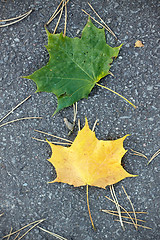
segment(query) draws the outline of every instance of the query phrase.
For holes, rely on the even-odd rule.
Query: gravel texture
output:
[[[56,98],[53,94],[43,93],[35,93],[36,87],[33,81],[20,78],[24,75],[29,75],[46,64],[49,57],[44,45],[48,44],[44,26],[60,1],[40,0],[16,1],[0,1],[0,19],[5,19],[17,16],[34,7],[35,11],[23,21],[8,27],[0,28],[0,118],[25,98],[31,94],[31,98],[12,113],[4,122],[23,117],[34,116],[43,116],[42,120],[29,120],[21,121],[0,128],[0,169],[1,173],[0,192],[0,213],[5,213],[0,218],[0,234],[1,238],[10,231],[11,225],[16,230],[28,223],[40,219],[46,219],[40,226],[64,237],[69,240],[102,240],[106,239],[141,240],[160,240],[159,215],[159,156],[147,167],[147,159],[127,153],[122,160],[126,170],[133,174],[138,174],[137,178],[128,178],[115,185],[115,190],[120,203],[129,211],[131,208],[122,189],[122,183],[130,197],[137,211],[147,211],[148,215],[138,216],[147,222],[141,224],[152,228],[152,230],[145,229],[140,227],[136,231],[133,225],[125,224],[125,232],[121,227],[119,222],[115,222],[114,217],[98,210],[103,209],[109,209],[116,210],[115,205],[105,198],[105,194],[111,198],[109,188],[104,189],[89,187],[89,197],[92,216],[97,230],[92,230],[86,203],[86,187],[75,188],[63,183],[47,184],[48,181],[52,181],[56,176],[55,170],[47,160],[51,155],[51,150],[48,144],[35,141],[31,137],[37,137],[45,140],[45,136],[33,131],[37,129],[73,140],[77,132],[77,127],[72,135],[68,137],[68,131],[63,121],[64,116],[71,122],[73,118],[73,111],[72,106],[61,111],[52,118],[52,115],[56,108]],[[136,110],[120,98],[112,93],[97,86],[92,91],[88,98],[78,102],[78,116],[83,127],[86,115],[91,127],[98,117],[99,123],[95,131],[98,139],[116,139],[130,133],[132,135],[125,140],[125,149],[131,148],[143,153],[149,158],[159,149],[159,110],[160,104],[159,93],[158,70],[159,60],[158,55],[159,49],[158,28],[158,0],[96,0],[91,2],[93,6],[118,37],[117,43],[110,34],[106,33],[107,41],[111,46],[117,46],[122,43],[124,44],[117,59],[112,64],[111,71],[116,77],[108,76],[99,82],[104,84],[126,97],[138,106]],[[68,14],[67,35],[71,37],[80,36],[81,32],[87,21],[87,16],[82,12],[81,7],[93,15],[86,1],[71,0],[68,6]],[[32,240],[55,239],[51,235],[35,228],[23,238]],[[145,47],[139,48],[134,47],[136,40],[141,40]],[[48,29],[52,32],[55,26],[55,21],[50,24]],[[57,31],[63,30],[64,16]]]

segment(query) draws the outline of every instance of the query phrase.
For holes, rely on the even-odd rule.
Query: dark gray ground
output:
[[[123,158],[126,170],[133,174],[138,174],[138,178],[128,178],[114,186],[120,203],[129,210],[131,209],[122,190],[122,183],[130,196],[136,210],[146,211],[150,214],[141,217],[147,221],[143,224],[152,228],[152,230],[140,228],[136,231],[132,225],[125,224],[125,231],[123,231],[119,223],[114,221],[114,217],[98,211],[102,209],[111,209],[116,210],[114,205],[103,196],[110,196],[109,188],[101,189],[93,187],[89,187],[89,196],[92,215],[97,231],[93,231],[89,218],[86,203],[86,187],[76,188],[62,183],[47,184],[48,181],[52,181],[56,175],[55,170],[47,160],[51,155],[51,150],[48,144],[35,141],[32,137],[38,137],[44,140],[46,136],[36,133],[32,130],[38,129],[74,140],[77,132],[77,128],[72,136],[67,136],[68,131],[62,120],[65,116],[72,122],[73,112],[72,106],[51,117],[56,108],[56,99],[53,94],[41,93],[35,95],[36,86],[31,80],[23,79],[19,76],[28,75],[46,64],[48,60],[48,54],[44,46],[48,42],[44,26],[60,1],[41,0],[15,1],[8,0],[5,2],[0,0],[0,20],[20,15],[31,8],[35,8],[34,12],[23,21],[6,28],[0,28],[0,118],[4,115],[31,93],[32,97],[8,117],[7,121],[26,116],[42,116],[44,120],[28,120],[19,122],[0,128],[0,148],[1,191],[0,202],[0,213],[5,213],[0,219],[0,238],[9,232],[11,227],[15,230],[32,221],[44,218],[46,219],[40,226],[58,234],[70,240],[87,240],[120,239],[129,240],[152,239],[156,240],[160,239],[159,217],[159,200],[158,196],[159,184],[159,157],[155,158],[148,167],[146,159],[128,154]],[[125,147],[145,153],[149,159],[159,149],[159,107],[158,56],[159,47],[158,32],[158,0],[125,0],[121,1],[115,0],[97,0],[91,2],[97,11],[118,36],[119,41],[115,42],[114,38],[107,34],[107,42],[112,46],[117,46],[121,43],[124,43],[119,55],[112,65],[111,70],[115,77],[109,76],[103,79],[101,83],[118,92],[136,104],[138,108],[134,109],[119,97],[97,86],[93,90],[89,96],[88,100],[82,100],[78,102],[78,117],[83,125],[86,115],[91,127],[97,117],[100,123],[96,128],[96,134],[99,139],[116,139],[130,133],[132,135],[125,140]],[[86,1],[71,0],[68,6],[68,16],[67,35],[71,37],[79,36],[87,21],[87,16],[82,13],[81,7],[91,13]],[[52,236],[36,228],[29,233],[24,239],[36,240],[45,239],[55,239]],[[142,40],[144,48],[134,48],[135,40]],[[55,21],[49,27],[50,31],[54,29]],[[63,27],[63,20],[60,25],[59,32]]]

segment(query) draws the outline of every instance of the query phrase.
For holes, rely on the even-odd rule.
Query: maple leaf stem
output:
[[[89,204],[88,191],[88,185],[87,183],[86,188],[87,202],[87,204],[89,215],[93,229],[96,230],[96,229],[93,222],[90,210]]]
[[[136,109],[137,107],[132,103],[124,97],[118,93],[111,89],[107,87],[97,83],[95,84],[110,91],[114,93],[122,98],[126,101]]]

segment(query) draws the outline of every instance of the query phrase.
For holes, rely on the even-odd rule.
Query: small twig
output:
[[[17,20],[10,23],[5,24],[1,25],[0,26],[1,27],[5,27],[16,23],[21,21],[25,18],[30,15],[33,10],[32,9],[25,14],[23,14],[23,17]],[[6,20],[1,20],[1,22],[4,21]],[[18,17],[14,19],[20,18]]]
[[[41,219],[43,220],[37,220],[28,224],[16,231],[11,233],[10,235],[14,235],[15,233],[19,232],[24,229],[35,223],[40,223],[46,219]],[[2,238],[3,239],[9,236],[9,234],[6,235]]]
[[[4,213],[2,213],[1,215],[0,213],[0,217],[4,215]]]
[[[6,118],[12,113],[14,113],[12,112],[16,109],[26,101],[31,97],[31,95],[26,98],[21,102],[17,105],[11,110],[1,119],[0,118],[0,122],[1,122]]]
[[[135,210],[130,198],[125,189],[122,184],[122,188],[124,192],[125,193],[127,198],[129,201],[132,208],[135,219],[135,225],[136,231],[138,229],[137,226],[137,219]]]
[[[88,1],[88,4],[90,7],[94,12],[97,16],[102,22],[110,33],[117,39],[116,35],[114,33],[107,25],[99,15]]]
[[[147,165],[156,157],[160,154],[160,149],[152,156]]]
[[[148,160],[147,156],[141,153],[134,150],[130,148],[130,150],[134,153],[129,153],[135,155],[146,158]]]
[[[72,133],[74,126],[71,122],[69,122],[67,118],[65,118],[63,119],[66,126],[70,131],[68,134],[69,135]]]
[[[65,143],[59,142],[55,142],[51,141],[53,142],[49,142],[55,144],[67,145],[71,145],[71,143]],[[48,141],[40,139],[33,137],[32,138],[32,139],[42,142],[48,143],[46,142]]]
[[[34,131],[44,134],[49,135],[47,136],[51,136],[55,138],[63,140],[70,143],[74,143],[72,141],[64,138],[59,137],[55,135],[50,134],[39,130],[34,129]]]
[[[67,118],[64,118],[64,122],[69,130],[70,130],[68,134],[69,137],[72,133],[74,129],[76,121],[77,111],[77,101],[74,105],[73,103],[74,118],[73,116],[73,123],[70,123]]]
[[[94,132],[96,125],[99,120],[97,118],[92,128],[93,133]]]
[[[51,232],[38,226],[37,228],[38,228],[43,231],[50,234],[51,235],[61,240],[66,240],[68,239],[64,238],[57,234]]]
[[[0,128],[4,126],[12,123],[15,122],[23,120],[34,119],[42,119],[42,117],[23,117],[25,118],[16,119],[5,123],[1,125],[0,124]]]
[[[152,229],[152,228],[141,225],[137,224],[138,227],[140,227],[148,229]],[[124,223],[133,224],[132,222],[123,221]],[[113,220],[116,221],[120,221],[118,220]]]
[[[137,107],[132,103],[124,97],[118,93],[111,89],[107,87],[97,83],[95,84],[110,91],[114,93],[122,98],[130,104],[136,109]]]
[[[125,230],[124,225],[122,221],[122,217],[120,208],[118,202],[118,200],[115,193],[113,185],[110,186],[110,191],[113,199],[115,203],[119,217],[120,222],[123,230]]]

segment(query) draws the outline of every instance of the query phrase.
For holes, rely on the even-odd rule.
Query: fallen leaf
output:
[[[134,47],[143,47],[145,46],[141,43],[143,42],[139,40],[137,41],[136,42]]]
[[[52,163],[56,170],[57,174],[57,178],[53,182],[61,182],[76,186],[77,187],[87,185],[99,187],[104,189],[107,185],[111,185],[116,183],[127,177],[135,177],[136,175],[129,174],[121,165],[121,160],[124,155],[127,151],[123,147],[123,142],[128,135],[116,140],[107,141],[99,140],[96,137],[94,132],[89,129],[88,123],[86,118],[86,122],[84,127],[78,134],[74,141],[70,147],[65,147],[53,144],[49,142],[52,150],[52,156],[48,161]]]
[[[70,38],[62,34],[64,33],[56,34],[52,34],[46,29],[48,37],[48,46],[46,46],[50,56],[49,63],[48,61],[47,65],[36,71],[32,75],[23,77],[25,78],[32,79],[36,83],[37,87],[37,92],[50,92],[54,93],[57,97],[58,101],[58,105],[55,113],[64,108],[70,106],[74,103],[83,98],[87,98],[92,89],[99,80],[109,74],[110,65],[113,61],[113,57],[117,57],[120,49],[122,45],[118,47],[113,48],[106,44],[105,33],[104,29],[98,29],[92,22],[90,18],[89,18],[87,23],[83,30],[81,38]]]

